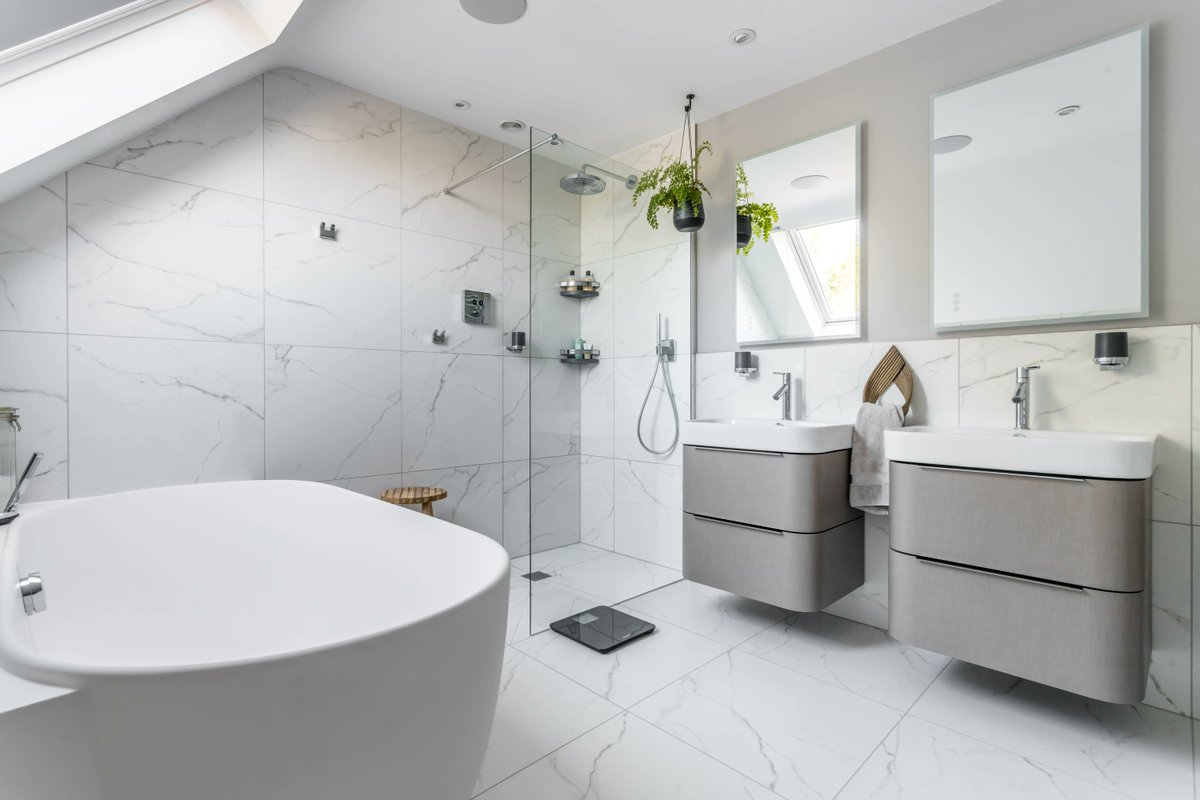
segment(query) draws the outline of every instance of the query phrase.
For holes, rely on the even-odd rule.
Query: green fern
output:
[[[736,204],[736,212],[738,216],[746,216],[750,218],[752,235],[750,241],[737,251],[743,255],[747,255],[753,247],[757,239],[767,242],[779,219],[777,207],[772,203],[753,202],[753,194],[749,191],[748,180],[742,164],[738,163],[736,167],[736,182],[735,186]]]
[[[643,194],[650,192],[646,210],[646,218],[650,227],[657,230],[659,226],[658,215],[664,209],[674,209],[680,205],[689,204],[695,209],[701,205],[704,195],[711,194],[698,175],[700,155],[705,152],[712,154],[712,147],[709,141],[704,141],[697,147],[693,156],[687,161],[677,159],[665,160],[642,174],[633,192],[632,201],[635,207]]]

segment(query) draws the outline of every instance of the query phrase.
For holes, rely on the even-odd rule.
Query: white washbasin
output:
[[[1145,479],[1151,476],[1157,464],[1156,435],[1094,433],[930,426],[914,426],[900,430],[885,432],[885,453],[888,460],[933,465],[1112,479]]]
[[[791,453],[821,453],[849,449],[851,442],[852,424],[746,418],[717,418],[682,422],[680,439],[684,445]]]

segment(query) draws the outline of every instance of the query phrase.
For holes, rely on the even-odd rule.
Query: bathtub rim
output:
[[[20,522],[19,516],[4,533],[0,546],[0,580],[11,587],[0,592],[0,668],[19,678],[70,689],[79,689],[91,680],[183,675],[267,665],[350,647],[430,623],[447,614],[471,604],[510,581],[511,559],[502,545],[486,535],[455,525],[486,543],[481,545],[497,556],[497,571],[493,577],[432,614],[366,633],[302,648],[256,656],[218,661],[172,665],[118,666],[87,664],[42,656],[29,646],[28,638],[16,628],[27,620],[16,586],[18,578],[13,533]],[[153,492],[180,486],[148,488],[34,504],[38,508],[28,508],[21,515],[31,518],[40,512],[98,498]],[[184,485],[206,487],[236,484],[290,484],[328,488],[366,499],[366,495],[326,483],[297,480],[249,480]],[[444,520],[439,520],[443,524],[454,525]]]

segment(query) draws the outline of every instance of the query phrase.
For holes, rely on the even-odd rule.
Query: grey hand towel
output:
[[[897,405],[866,403],[860,407],[852,434],[850,466],[851,480],[849,495],[850,505],[867,513],[887,516],[889,503],[889,465],[884,452],[884,431],[903,427],[904,415]]]

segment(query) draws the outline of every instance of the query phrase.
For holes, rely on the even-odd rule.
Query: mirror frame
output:
[[[734,250],[735,291],[734,295],[735,311],[735,340],[739,348],[777,345],[781,346],[832,341],[850,341],[863,339],[864,333],[864,307],[863,298],[865,251],[865,224],[863,208],[862,144],[864,121],[855,120],[779,145],[736,159],[735,166],[748,160],[773,153],[783,149],[808,142],[850,128],[854,128],[855,202],[855,211],[858,222],[858,257],[856,266],[858,283],[857,314],[855,333],[851,334],[821,337],[784,337],[762,340],[741,340],[737,334],[737,307],[736,276],[738,253],[736,246]],[[734,211],[736,223],[736,200]]]
[[[1150,175],[1149,146],[1151,133],[1149,112],[1150,92],[1149,72],[1150,68],[1150,23],[1143,23],[1000,71],[931,95],[929,101],[928,138],[929,222],[929,249],[928,296],[930,329],[936,333],[1053,325],[1067,325],[1116,320],[1143,319],[1150,317],[1149,257],[1150,241],[1149,209],[1150,197],[1149,183]],[[1135,32],[1141,33],[1141,115],[1142,137],[1141,168],[1141,301],[1139,310],[1126,313],[1112,314],[1079,315],[1055,318],[1012,318],[1008,320],[973,324],[938,324],[935,318],[935,200],[935,180],[933,147],[935,124],[935,103],[938,98],[1050,61]]]

